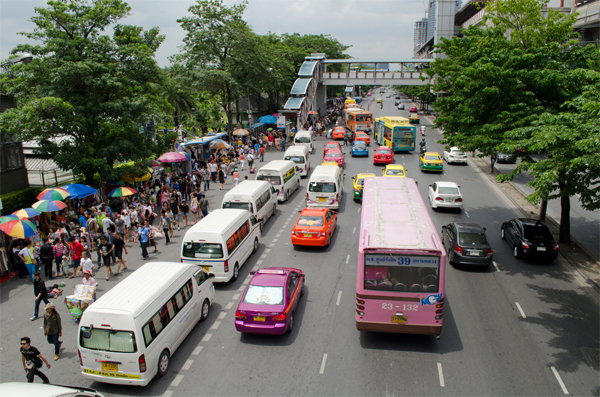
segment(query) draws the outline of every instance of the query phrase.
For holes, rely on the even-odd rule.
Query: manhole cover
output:
[[[587,359],[590,364],[596,371],[600,371],[600,348],[584,347],[581,348],[581,349],[584,355]]]

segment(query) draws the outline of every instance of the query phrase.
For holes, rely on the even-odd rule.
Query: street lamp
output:
[[[23,53],[22,55],[12,58],[8,60],[0,65],[3,69],[10,69],[12,66],[22,62],[27,64],[31,62],[33,59],[33,55],[29,53]]]

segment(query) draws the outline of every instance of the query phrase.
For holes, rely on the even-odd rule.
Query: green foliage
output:
[[[29,187],[24,189],[19,190],[8,193],[1,196],[0,197],[3,206],[2,213],[4,215],[10,214],[18,210],[31,207],[32,204],[38,201],[37,196],[44,188],[33,187]]]

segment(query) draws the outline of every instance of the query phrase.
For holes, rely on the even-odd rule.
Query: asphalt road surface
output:
[[[436,227],[458,220],[478,223],[485,227],[494,250],[495,266],[488,270],[447,265],[445,320],[441,337],[358,332],[354,323],[356,268],[361,205],[353,201],[351,177],[360,172],[374,172],[380,176],[382,167],[372,165],[372,153],[377,144],[370,144],[370,158],[351,158],[347,146],[343,204],[339,210],[338,227],[329,248],[294,248],[290,241],[291,229],[304,203],[307,180],[302,179],[302,185],[266,224],[259,249],[240,270],[237,282],[216,286],[216,296],[208,320],[198,324],[173,356],[167,376],[152,381],[146,388],[117,386],[91,382],[81,377],[76,348],[76,327],[60,299],[57,306],[63,319],[63,351],[50,370],[44,370],[52,383],[94,387],[108,396],[138,395],[142,396],[245,395],[360,396],[406,395],[415,396],[524,396],[598,395],[600,391],[597,362],[599,326],[598,297],[587,292],[559,260],[551,263],[515,260],[509,247],[500,237],[500,225],[505,220],[520,216],[513,204],[489,183],[473,165],[445,165],[442,174],[426,174],[419,171],[417,154],[395,155],[395,163],[405,164],[409,177],[416,178],[422,197],[427,197],[427,186],[437,180],[455,181],[460,185],[465,200],[463,212],[429,210]],[[235,309],[252,269],[271,266],[290,266],[302,269],[306,275],[306,290],[296,313],[293,333],[282,336],[241,335],[234,328]],[[21,279],[2,284],[0,361],[1,381],[25,381],[19,354],[19,336],[32,336],[32,343],[51,359],[53,350],[43,337],[41,321],[29,322],[33,309],[32,286]],[[384,97],[383,111],[373,99],[362,104],[376,116],[409,114],[394,107],[394,99]],[[159,240],[160,253],[151,255],[153,259],[178,261],[183,229],[168,248]],[[132,270],[142,265],[139,246],[130,244],[128,263]],[[429,151],[444,151],[436,141],[442,137],[429,127],[426,136]],[[318,138],[311,164],[312,169],[322,161],[324,138]],[[210,207],[217,208],[224,192],[209,190]],[[99,297],[126,274],[106,282],[100,277]],[[281,159],[281,152],[267,152],[266,160]],[[76,282],[69,280],[66,291],[70,291]],[[421,115],[421,121],[427,125],[432,124]]]

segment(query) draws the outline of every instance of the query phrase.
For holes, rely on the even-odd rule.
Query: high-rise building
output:
[[[435,14],[436,16],[436,8],[437,0],[429,0],[429,5],[427,23],[426,41],[430,39],[434,35],[435,31],[436,21]],[[462,4],[462,0],[456,0],[455,7],[455,13],[461,8]]]
[[[413,52],[416,57],[417,52],[425,43],[427,39],[427,30],[428,22],[427,18],[423,18],[422,20],[415,22],[414,35],[414,47]]]

